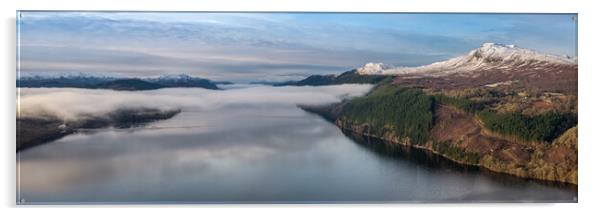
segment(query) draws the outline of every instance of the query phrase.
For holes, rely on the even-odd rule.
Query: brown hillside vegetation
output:
[[[494,88],[507,91],[521,90],[534,91],[542,91],[559,92],[573,94],[577,92],[577,75],[578,69],[576,65],[558,65],[554,67],[545,67],[539,68],[535,67],[506,69],[502,70],[495,69],[482,71],[469,75],[454,75],[438,77],[427,77],[411,75],[400,75],[395,78],[394,84],[409,87],[416,87],[440,90],[447,90],[471,88]],[[487,85],[492,85],[496,87],[487,87]]]
[[[514,141],[511,137],[506,138],[495,134],[483,128],[473,116],[453,107],[441,106],[437,109],[435,123],[431,133],[433,140],[441,142],[448,142],[453,146],[469,153],[478,154],[480,158],[478,165],[493,171],[507,173],[521,177],[566,182],[577,184],[577,127],[568,130],[551,144],[533,142],[527,143]]]

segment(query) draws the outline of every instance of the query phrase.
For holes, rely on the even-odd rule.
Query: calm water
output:
[[[420,151],[392,146],[377,141],[346,135],[333,125],[317,116],[305,112],[295,107],[293,103],[254,103],[246,101],[244,103],[226,102],[217,108],[199,108],[189,107],[172,119],[153,123],[142,128],[126,129],[103,129],[78,133],[22,152],[18,154],[19,185],[17,198],[27,203],[45,202],[136,202],[186,203],[209,202],[367,202],[392,201],[421,202],[496,201],[574,202],[577,195],[576,188],[535,182],[454,165],[440,158]],[[261,94],[268,94],[282,90],[268,89]]]

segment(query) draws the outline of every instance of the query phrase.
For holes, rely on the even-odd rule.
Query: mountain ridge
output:
[[[484,43],[478,48],[472,50],[466,54],[446,60],[432,63],[431,64],[414,67],[396,67],[381,63],[368,63],[357,69],[358,74],[365,75],[405,75],[428,76],[442,76],[463,74],[469,75],[480,70],[506,69],[512,67],[524,67],[522,68],[535,67],[572,66],[577,64],[577,57],[562,56],[547,54],[524,48],[513,45],[508,45],[496,43]]]
[[[120,90],[148,90],[175,87],[195,87],[218,90],[217,83],[207,79],[197,77],[193,77],[186,74],[172,75],[165,75],[157,77],[149,77],[143,78],[100,76],[82,73],[75,74],[63,74],[43,76],[39,75],[29,76],[20,76],[17,80],[16,87],[62,87],[85,88],[96,89],[94,88]]]
[[[271,84],[274,86],[321,86],[326,85],[349,84],[375,84],[389,77],[388,76],[372,75],[361,75],[357,73],[356,69],[344,72],[338,75],[333,74],[325,75],[311,75],[304,79],[296,81],[290,81],[279,83]]]
[[[392,79],[394,84],[403,86],[425,88],[437,90],[448,90],[470,88],[486,88],[512,91],[521,90],[541,92],[553,92],[577,94],[578,57],[572,57],[547,54],[516,46],[493,43],[484,43],[478,48],[472,50],[466,54],[443,61],[416,67],[397,67],[387,64],[370,62],[361,67],[344,72],[337,76],[327,75],[312,75],[302,80],[274,84],[275,86],[326,85],[332,85],[350,83],[362,83],[375,84],[387,79]]]

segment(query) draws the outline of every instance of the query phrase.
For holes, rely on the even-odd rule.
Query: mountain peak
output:
[[[483,43],[481,46],[471,51],[465,55],[459,56],[451,59],[417,67],[395,67],[381,63],[369,63],[357,69],[357,74],[371,74],[382,75],[386,74],[395,75],[407,74],[420,75],[439,76],[453,74],[471,74],[479,71],[496,69],[503,70],[514,68],[543,67],[551,67],[561,65],[567,65],[572,66],[577,64],[577,58],[547,54],[528,49],[522,48],[515,45],[509,45],[497,43]]]
[[[535,62],[545,63],[562,64],[575,64],[575,60],[573,58],[566,56],[560,56],[548,54],[543,53],[528,49],[518,47],[515,45],[508,45],[496,43],[485,43],[479,48],[471,51],[469,55],[473,57],[482,58],[490,62],[498,62],[506,64],[516,63]]]
[[[358,74],[377,74],[382,72],[386,70],[392,69],[395,67],[392,65],[381,63],[377,63],[369,62],[361,67],[356,69]]]
[[[192,77],[187,74],[183,73],[179,74],[172,74],[162,75],[156,78],[158,79],[162,79],[177,80],[186,80],[192,78]]]
[[[516,45],[512,44],[508,45],[499,43],[486,42],[488,43],[483,43],[481,47],[482,48],[486,48],[499,47],[512,48],[516,48]]]

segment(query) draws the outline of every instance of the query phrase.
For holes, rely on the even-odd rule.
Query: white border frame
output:
[[[338,0],[323,1],[313,0],[300,1],[278,0],[260,0],[256,1],[234,0],[224,0],[213,2],[181,0],[160,1],[156,0],[138,1],[111,0],[97,1],[56,0],[52,1],[36,0],[22,0],[20,1],[2,2],[2,10],[3,51],[0,55],[4,68],[2,81],[4,87],[2,95],[3,107],[0,137],[4,138],[4,151],[3,164],[0,168],[3,190],[2,205],[13,209],[3,209],[3,215],[73,214],[102,215],[114,213],[134,214],[141,210],[147,215],[158,215],[191,213],[190,208],[206,211],[201,213],[221,214],[226,209],[229,213],[240,214],[259,213],[253,210],[267,210],[271,214],[304,215],[316,213],[361,215],[394,213],[418,214],[431,213],[448,215],[453,214],[486,214],[491,215],[524,214],[569,215],[599,211],[601,175],[598,170],[601,163],[602,144],[598,144],[597,128],[602,120],[596,109],[602,104],[599,100],[601,92],[602,70],[599,66],[601,35],[598,20],[602,20],[593,0],[572,1],[568,0],[491,0],[487,1],[467,0],[444,0],[396,1],[374,0],[370,1]],[[16,10],[125,10],[148,11],[274,11],[355,12],[469,12],[478,13],[487,12],[500,13],[504,12],[521,13],[579,13],[579,30],[578,39],[580,60],[579,83],[580,102],[579,137],[579,162],[579,204],[381,204],[274,205],[159,205],[166,208],[158,208],[152,205],[120,205],[113,209],[108,206],[54,206],[49,209],[43,209],[38,206],[15,206],[15,110],[16,97],[15,82],[16,54],[14,49],[16,41],[15,32],[15,18]],[[71,208],[66,213],[63,208]]]

